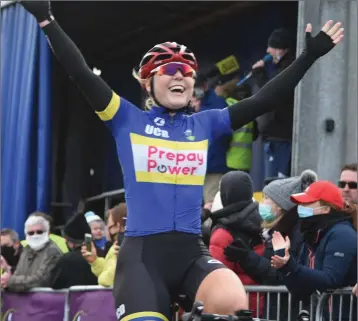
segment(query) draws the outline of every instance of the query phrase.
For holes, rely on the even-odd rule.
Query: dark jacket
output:
[[[284,277],[284,283],[295,298],[308,301],[308,296],[316,291],[323,292],[347,286],[352,286],[356,284],[357,280],[357,234],[348,218],[340,213],[325,215],[316,215],[311,218],[301,220],[301,225],[303,232],[305,243],[299,256],[298,261],[295,257],[291,257],[287,264],[280,270]],[[342,302],[342,318],[340,319],[338,315],[340,308],[340,300],[333,300],[333,320],[340,320],[344,321],[349,319],[349,309],[350,301],[348,296],[344,296]],[[357,315],[357,301],[353,299],[353,315]],[[324,314],[328,316],[327,309]],[[304,230],[306,226],[309,230]]]
[[[229,170],[226,165],[226,154],[230,144],[231,136],[223,136],[211,142],[208,150],[207,165],[207,173],[225,173]],[[214,109],[224,109],[227,105],[223,97],[217,96],[214,90],[211,89],[207,91],[200,104],[200,111],[204,111]]]
[[[297,256],[302,245],[302,241],[298,220],[297,207],[285,214],[282,218],[268,233],[265,243],[265,248],[263,256],[258,255],[253,251],[248,252],[246,256],[239,262],[244,271],[259,284],[264,285],[270,285],[275,286],[280,285],[284,285],[283,275],[271,266],[271,258],[274,254],[272,243],[272,233],[275,231],[279,231],[284,237],[289,236],[291,243],[291,256]],[[280,297],[280,320],[288,320],[288,295],[283,293]],[[278,298],[277,294],[273,293],[270,296],[270,319],[277,319],[277,307]],[[298,300],[293,300],[291,307],[291,319],[295,319],[299,311]],[[267,308],[267,304],[265,304],[265,309]],[[265,311],[265,315],[269,311]]]
[[[72,286],[87,285],[98,285],[97,281],[97,277],[91,272],[91,267],[82,256],[80,247],[67,253],[61,257],[52,273],[52,289],[61,289],[68,288]]]
[[[290,292],[294,293],[302,297],[310,294],[317,290],[321,292],[342,287],[355,285],[357,281],[357,234],[350,222],[346,221],[340,221],[332,225],[318,230],[316,234],[316,241],[312,244],[305,242],[298,260],[291,256],[289,261],[280,271],[285,275],[284,278],[285,285],[289,288]],[[301,286],[305,283],[305,287]]]
[[[261,136],[266,140],[278,140],[291,141],[292,139],[293,116],[294,110],[294,90],[292,93],[292,97],[285,102],[279,109],[265,114],[257,118],[258,129]],[[269,77],[265,68],[258,68],[254,70],[254,75],[253,80],[256,84],[256,86],[260,88],[273,77],[280,73],[285,69],[296,59],[292,53],[288,52],[279,62],[274,70],[272,75]]]

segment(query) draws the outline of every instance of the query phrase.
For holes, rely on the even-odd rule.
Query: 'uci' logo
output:
[[[168,131],[157,128],[151,125],[146,125],[145,129],[145,133],[149,135],[153,135],[158,137],[169,138],[169,136]]]

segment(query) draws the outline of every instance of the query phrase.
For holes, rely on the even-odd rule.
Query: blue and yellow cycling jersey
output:
[[[144,112],[129,102],[113,93],[112,100],[105,110],[97,113],[110,129],[116,142],[118,155],[123,173],[126,200],[128,213],[126,227],[126,236],[141,236],[170,231],[178,231],[199,234],[201,230],[201,211],[203,188],[207,164],[207,152],[210,142],[222,135],[230,135],[232,132],[228,109],[216,110],[211,110],[191,115],[187,115],[181,112],[171,116],[164,107],[154,107],[149,111]]]

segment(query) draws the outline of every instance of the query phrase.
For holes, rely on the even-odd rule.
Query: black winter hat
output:
[[[268,40],[268,46],[277,49],[290,49],[294,46],[294,42],[295,38],[293,34],[288,29],[282,28],[280,29],[275,29],[271,34]]]
[[[220,194],[222,203],[224,207],[228,206],[235,203],[245,201],[252,201],[253,195],[253,186],[252,181],[250,177],[246,172],[238,171],[232,171],[227,173],[222,177],[220,185]]]
[[[64,237],[70,241],[76,243],[76,244],[81,243],[83,243],[85,238],[84,236],[86,233],[91,234],[91,231],[89,226],[84,215],[81,213],[74,215],[66,224],[64,228]]]

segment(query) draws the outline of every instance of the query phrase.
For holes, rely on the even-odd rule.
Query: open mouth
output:
[[[169,90],[173,93],[180,93],[178,94],[184,93],[185,89],[183,86],[179,85],[176,85],[169,88]]]

